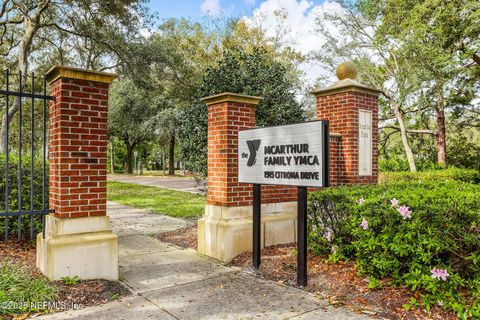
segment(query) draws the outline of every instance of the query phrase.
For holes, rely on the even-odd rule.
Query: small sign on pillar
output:
[[[298,250],[297,261],[297,284],[305,287],[307,283],[307,187],[329,187],[329,122],[322,120],[303,123],[246,130],[238,132],[238,182],[253,184],[253,265],[256,269],[260,266],[261,230],[261,184],[298,186],[298,201],[297,246]]]
[[[359,176],[372,176],[372,126],[372,111],[359,109],[359,145],[358,143],[359,150],[358,162],[359,173],[358,171]]]

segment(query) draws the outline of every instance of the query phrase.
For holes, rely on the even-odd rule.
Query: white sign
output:
[[[372,175],[372,116],[372,112],[367,110],[359,110],[359,147],[358,151],[359,153],[358,160],[359,176],[368,176]]]
[[[322,121],[314,121],[305,123],[254,129],[239,132],[238,139],[238,174],[239,182],[257,184],[269,184],[314,187],[321,187],[328,186],[328,122]]]

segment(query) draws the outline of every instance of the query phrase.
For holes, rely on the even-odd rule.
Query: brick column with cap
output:
[[[316,112],[317,119],[326,119],[330,120],[331,141],[332,145],[331,156],[331,171],[332,185],[359,184],[368,184],[377,183],[378,179],[378,98],[382,91],[365,86],[356,81],[357,69],[351,62],[343,62],[337,69],[338,81],[329,87],[312,92],[316,97],[317,101]]]
[[[77,276],[81,279],[118,279],[118,253],[117,236],[112,233],[109,219],[106,215],[106,173],[108,130],[108,92],[110,83],[117,77],[113,74],[86,70],[75,68],[56,66],[47,73],[51,94],[56,98],[50,105],[49,155],[50,167],[49,183],[50,187],[50,208],[56,211],[46,218],[46,231],[45,240],[40,233],[37,238],[37,265],[43,273],[51,279],[57,280],[65,276]]]
[[[208,204],[228,207],[235,206],[249,205],[250,187],[248,184],[239,184],[237,179],[238,163],[237,157],[238,147],[238,132],[241,130],[250,129],[255,127],[255,117],[256,107],[261,99],[260,97],[253,97],[227,93],[226,94],[205,98],[204,100],[208,107],[208,189],[207,200]]]
[[[241,253],[252,249],[252,185],[238,183],[238,131],[254,128],[256,121],[255,117],[257,105],[262,98],[230,93],[216,95],[202,99],[208,105],[208,190],[205,216],[198,222],[198,252],[225,261],[230,259]],[[262,186],[262,240],[265,245],[270,245],[288,243],[295,241],[296,199],[297,195],[296,188],[280,186]]]

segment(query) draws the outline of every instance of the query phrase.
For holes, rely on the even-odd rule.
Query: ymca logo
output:
[[[247,145],[249,149],[250,153],[247,163],[247,166],[251,167],[252,166],[256,163],[256,158],[257,152],[261,143],[261,140],[259,139],[257,140],[249,140],[247,141]]]

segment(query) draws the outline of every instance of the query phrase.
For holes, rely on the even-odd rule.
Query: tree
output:
[[[257,125],[261,126],[270,125],[278,125],[305,121],[304,111],[295,98],[295,87],[289,75],[289,70],[281,63],[277,61],[262,48],[256,48],[250,54],[243,51],[226,51],[221,59],[215,66],[208,68],[204,76],[202,84],[197,94],[198,98],[226,92],[230,92],[264,97],[257,108]],[[205,174],[206,170],[207,146],[207,106],[198,100],[182,112],[181,148],[186,167],[191,170]]]
[[[156,133],[158,137],[159,142],[168,144],[169,156],[168,175],[175,175],[175,146],[176,138],[178,134],[179,121],[178,108],[168,108],[159,112],[157,116],[158,122]]]
[[[59,58],[63,61],[66,50],[62,50],[62,46],[71,41],[83,41],[83,45],[87,52],[87,67],[91,68],[96,66],[95,62],[105,57],[106,52],[110,53],[110,57],[121,56],[121,46],[117,46],[118,42],[129,38],[140,27],[145,10],[141,5],[144,0],[121,0],[117,1],[87,0],[70,1],[70,0],[57,1],[49,0],[23,1],[5,0],[1,6],[0,11],[0,27],[0,52],[6,58],[5,63],[22,74],[22,84],[24,84],[29,67],[29,60],[33,58],[35,51],[46,46],[59,49]],[[20,99],[16,97],[10,109],[4,113],[0,133],[0,152],[5,152],[6,138],[6,128],[19,108]],[[17,57],[12,61],[7,58],[14,55]],[[62,40],[60,44],[55,43],[55,40]]]
[[[217,37],[204,31],[201,25],[197,23],[191,23],[183,19],[170,19],[160,25],[159,30],[152,35],[148,41],[148,48],[150,59],[148,68],[143,70],[150,70],[148,76],[151,81],[149,85],[153,85],[154,89],[159,91],[162,106],[158,115],[160,132],[167,135],[169,147],[169,174],[174,175],[175,152],[178,135],[179,115],[181,110],[192,104],[196,98],[196,93],[201,83],[205,68],[214,61],[214,56],[219,53],[215,42]]]
[[[389,139],[398,133],[411,171],[416,171],[416,159],[425,158],[425,154],[419,154],[428,150],[420,142],[431,144],[435,138],[437,153],[437,163],[446,164],[447,117],[453,110],[465,110],[474,96],[474,69],[471,65],[475,55],[471,53],[464,57],[452,45],[451,41],[458,41],[468,43],[470,53],[475,46],[470,42],[457,29],[451,37],[445,30],[450,30],[454,25],[468,29],[466,21],[459,23],[455,15],[461,13],[463,7],[457,2],[449,2],[448,6],[435,0],[424,1],[402,0],[362,0],[352,4],[339,1],[342,6],[338,11],[326,14],[318,23],[319,29],[327,38],[325,44],[315,57],[333,69],[341,60],[354,60],[360,67],[360,80],[371,86],[382,88],[385,94],[380,101],[381,138],[380,145],[386,147]],[[466,8],[465,16],[472,20],[472,8],[479,5],[470,3]],[[470,33],[466,29],[463,33]]]
[[[362,0],[362,7],[369,8],[369,13],[380,14],[382,18],[381,35],[394,36],[409,46],[413,46],[418,48],[423,47],[433,52],[433,56],[428,56],[427,62],[432,58],[437,59],[443,57],[447,63],[457,63],[461,61],[463,67],[474,67],[476,76],[480,76],[480,43],[476,40],[480,32],[480,25],[478,21],[480,9],[480,3],[475,0],[466,0],[456,1],[428,0],[418,1],[412,0]],[[459,55],[451,56],[455,52]]]
[[[446,2],[437,0],[416,1],[408,0],[390,0],[376,1],[365,1],[365,4],[380,14],[382,18],[381,26],[377,37],[383,41],[392,37],[401,43],[401,49],[421,75],[420,80],[422,91],[435,115],[438,163],[445,164],[447,159],[446,146],[446,113],[449,108],[463,108],[471,102],[474,97],[473,82],[480,80],[480,44],[474,40],[480,32],[480,26],[478,22],[479,2],[472,0]]]
[[[113,82],[111,86],[109,98],[109,127],[110,135],[120,138],[123,142],[126,148],[127,173],[133,173],[133,156],[135,148],[140,143],[153,137],[156,125],[158,108],[154,103],[154,99],[152,93],[135,86],[132,80],[127,78],[122,78]]]
[[[355,5],[351,6],[346,4],[337,12],[325,13],[322,19],[318,19],[317,28],[327,39],[319,52],[314,54],[314,58],[333,71],[341,61],[352,60],[358,65],[360,81],[372,87],[382,89],[384,93],[379,100],[381,129],[387,129],[381,137],[381,145],[385,145],[388,140],[392,135],[400,133],[402,146],[411,171],[416,171],[415,157],[412,149],[409,135],[423,133],[423,131],[409,128],[409,118],[416,106],[411,98],[411,74],[407,68],[408,62],[399,53],[395,43],[382,43],[375,40],[375,35],[379,27],[376,17],[367,15]],[[334,25],[334,30],[330,27]]]

